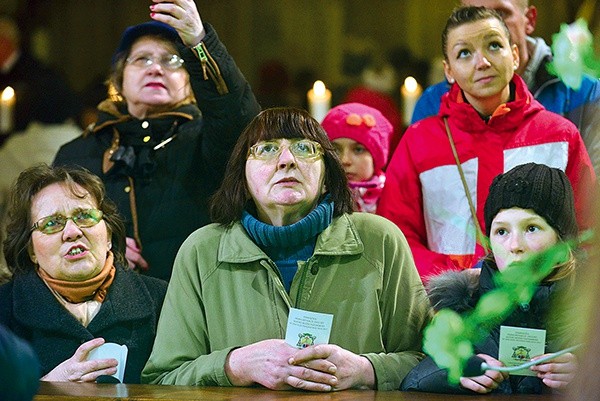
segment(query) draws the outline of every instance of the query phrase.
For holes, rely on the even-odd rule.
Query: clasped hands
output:
[[[373,367],[368,359],[344,349],[336,345],[322,344],[299,349],[293,347],[279,339],[265,340],[236,349],[229,353],[225,366],[225,371],[232,384],[236,386],[249,386],[256,383],[273,390],[287,390],[298,389],[322,392],[341,390],[350,388],[373,389],[375,385],[375,377]]]

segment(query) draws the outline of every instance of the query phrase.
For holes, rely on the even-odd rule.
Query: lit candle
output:
[[[0,99],[0,135],[4,135],[8,134],[13,130],[13,126],[14,122],[13,119],[15,100],[15,93],[13,87],[7,86],[2,92]]]
[[[318,80],[314,84],[312,89],[309,90],[307,95],[310,115],[311,114],[320,124],[331,107],[331,91],[327,89],[322,81]]]
[[[410,125],[415,105],[422,93],[422,87],[418,83],[414,77],[408,76],[405,80],[401,88],[402,101],[403,107],[403,121],[405,126]]]

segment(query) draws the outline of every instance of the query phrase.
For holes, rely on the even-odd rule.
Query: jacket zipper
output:
[[[301,269],[301,273],[300,282],[298,293],[294,307],[298,308],[298,304],[302,297],[302,293],[304,288],[307,272],[311,271],[312,267],[316,262],[316,260],[312,257],[311,257],[298,268]]]
[[[220,68],[214,59],[208,51],[204,42],[200,42],[199,44],[192,48],[199,59],[201,63],[203,74],[204,80],[209,80],[209,76],[216,86],[218,92],[221,96],[230,92],[221,74]]]

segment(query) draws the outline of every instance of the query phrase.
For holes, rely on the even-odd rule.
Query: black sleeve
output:
[[[39,386],[40,370],[39,362],[31,347],[24,341],[16,336],[3,326],[0,325],[0,371],[3,377],[0,381],[0,392],[3,400],[32,400]]]
[[[464,389],[457,385],[452,385],[448,383],[446,370],[438,367],[435,363],[432,358],[428,356],[410,371],[403,381],[400,390],[451,394],[475,394],[468,390]]]

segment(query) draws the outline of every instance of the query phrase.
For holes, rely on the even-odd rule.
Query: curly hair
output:
[[[113,244],[112,249],[116,262],[126,265],[125,254],[125,226],[115,204],[107,198],[105,188],[100,178],[83,168],[79,167],[51,167],[45,164],[39,164],[23,171],[11,188],[7,209],[7,218],[6,237],[3,243],[5,257],[10,271],[14,274],[27,271],[36,268],[30,259],[28,250],[31,245],[31,228],[33,224],[31,220],[31,210],[33,198],[44,188],[55,183],[64,183],[73,195],[79,198],[83,198],[89,194],[101,211]]]

